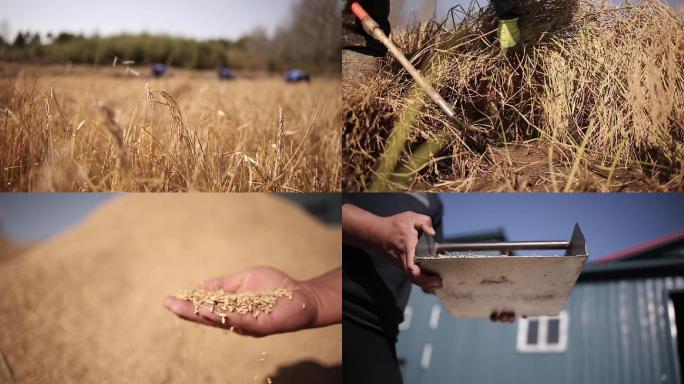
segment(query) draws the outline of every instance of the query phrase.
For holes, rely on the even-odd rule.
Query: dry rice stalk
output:
[[[104,117],[104,124],[108,131],[115,140],[117,147],[120,151],[124,151],[124,134],[123,130],[115,120],[115,115],[114,111],[110,108],[103,102],[98,102],[99,107],[103,117]]]
[[[279,106],[278,124],[277,131],[277,136],[275,146],[275,163],[273,173],[270,179],[274,180],[278,177],[280,165],[282,157],[283,144],[284,128],[283,117],[283,113],[282,106]]]
[[[10,366],[4,353],[0,349],[0,368],[2,368],[0,371],[0,382],[5,382],[5,379],[9,383],[15,383],[16,381],[12,370]]]

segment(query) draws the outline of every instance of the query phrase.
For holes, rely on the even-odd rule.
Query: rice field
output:
[[[0,167],[0,191],[140,191],[163,192],[206,191],[224,192],[273,191],[338,191],[340,187],[340,146],[341,104],[338,77],[314,76],[310,83],[288,84],[279,76],[256,73],[238,73],[238,80],[219,81],[214,72],[172,70],[167,76],[157,79],[147,77],[148,68],[115,67],[27,66],[0,63]]]

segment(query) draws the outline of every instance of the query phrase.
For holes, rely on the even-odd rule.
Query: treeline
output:
[[[162,35],[139,34],[135,35],[126,34],[106,37],[76,35],[64,32],[56,35],[41,36],[30,32],[19,32],[13,42],[0,41],[0,60],[45,63],[110,64],[116,56],[120,61],[133,61],[138,64],[164,63],[173,66],[191,69],[211,69],[223,66],[239,69],[278,71],[293,67],[297,67],[316,72],[338,72],[340,68],[340,25],[339,14],[334,1],[302,0],[293,9],[291,22],[277,29],[273,37],[269,37],[264,29],[257,29],[235,41],[223,40],[207,40],[203,41]]]

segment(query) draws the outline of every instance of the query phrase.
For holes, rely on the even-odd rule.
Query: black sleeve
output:
[[[387,49],[380,43],[366,33],[363,29],[360,22],[347,6],[343,11],[343,16],[342,21],[343,25],[342,38],[342,48],[356,51],[365,54],[378,57],[383,56],[387,53]],[[380,26],[388,36],[391,31],[389,20],[390,8],[390,0],[357,0],[360,4],[368,13]]]

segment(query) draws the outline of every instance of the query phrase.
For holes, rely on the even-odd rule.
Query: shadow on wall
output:
[[[342,384],[342,369],[341,365],[325,366],[313,361],[301,361],[292,365],[280,366],[276,372],[270,376],[274,383],[283,384],[315,383],[338,384]]]

